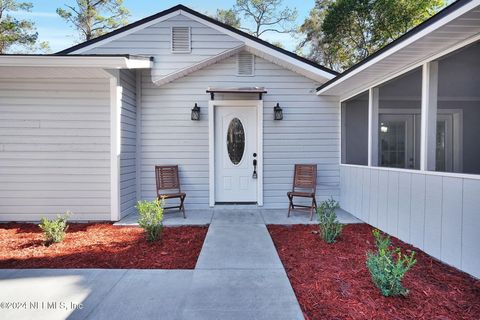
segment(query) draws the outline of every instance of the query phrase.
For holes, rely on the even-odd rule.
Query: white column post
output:
[[[136,200],[142,200],[141,176],[142,156],[142,120],[142,110],[141,106],[142,96],[142,70],[137,70],[136,73]]]
[[[379,107],[379,87],[369,88],[368,120],[368,166],[378,166],[378,137]]]
[[[436,140],[437,106],[438,82],[438,61],[433,61],[424,64],[422,68],[422,81],[421,120],[421,132],[420,155],[420,170],[435,170],[436,158]]]
[[[111,156],[110,167],[111,175],[110,179],[111,209],[111,221],[118,221],[120,218],[120,163],[121,141],[121,127],[120,129],[121,121],[121,108],[122,88],[119,84],[120,80],[120,73],[117,69],[111,72],[112,76],[110,78],[110,150]]]

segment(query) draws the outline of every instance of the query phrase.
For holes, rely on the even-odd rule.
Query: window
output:
[[[230,123],[227,132],[227,140],[226,138],[227,145],[227,149],[229,157],[231,161],[234,165],[238,165],[242,159],[245,149],[245,133],[244,128],[241,122],[238,118],[233,118]]]
[[[247,52],[242,52],[238,54],[237,55],[237,75],[240,76],[253,76],[254,74],[254,55],[251,54]]]
[[[368,91],[346,101],[342,102],[341,111],[342,131],[341,129],[342,149],[342,163],[349,164],[368,165]]]
[[[378,148],[378,165],[383,167],[416,169],[420,168],[421,107],[422,73],[421,68],[417,68],[378,87],[379,94],[378,103]]]
[[[187,53],[191,52],[191,32],[190,27],[172,27],[171,30],[171,48],[172,52],[177,53]]]
[[[480,43],[478,42],[447,55],[438,61],[438,88],[437,111],[437,122],[435,140],[435,171],[475,174],[480,174],[480,85]]]

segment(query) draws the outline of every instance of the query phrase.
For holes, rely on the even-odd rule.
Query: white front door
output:
[[[214,120],[215,126],[215,157],[214,161],[215,175],[215,202],[257,202],[257,180],[254,174],[254,161],[258,161],[257,150],[257,120],[255,107],[216,107]]]

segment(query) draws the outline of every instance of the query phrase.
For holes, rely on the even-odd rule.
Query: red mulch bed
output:
[[[64,241],[47,247],[43,243],[43,234],[37,225],[24,223],[0,224],[0,268],[116,268],[125,269],[129,268],[142,269],[190,269],[194,268],[207,232],[208,227],[178,227],[164,228],[161,240],[151,244],[146,242],[143,229],[136,227],[118,227],[108,223],[82,224],[70,224]]]
[[[337,243],[330,245],[324,243],[314,231],[318,231],[318,226],[267,226],[303,311],[306,319],[476,319],[480,319],[480,281],[438,261],[419,250],[392,237],[393,244],[405,250],[413,250],[417,252],[417,263],[404,278],[403,283],[410,292],[407,298],[399,297],[383,297],[373,283],[365,264],[367,250],[374,250],[374,245],[371,226],[363,224],[345,226],[341,237]]]

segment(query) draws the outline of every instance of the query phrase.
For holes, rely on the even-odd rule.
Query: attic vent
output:
[[[254,74],[254,55],[251,54],[247,52],[242,52],[237,55],[237,75],[240,76],[253,76]]]
[[[172,52],[187,53],[191,52],[191,46],[190,27],[172,27],[171,32],[171,46]]]

